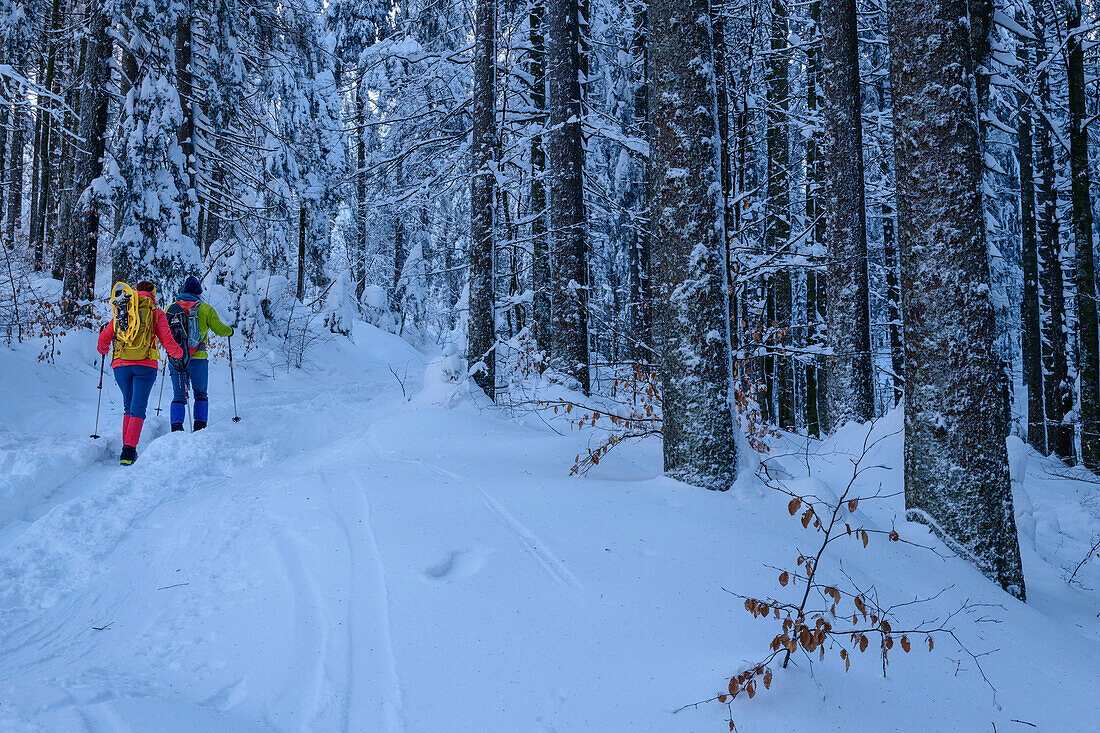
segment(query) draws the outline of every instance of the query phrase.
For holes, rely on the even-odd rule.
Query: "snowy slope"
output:
[[[814,540],[786,511],[786,500],[748,477],[732,493],[714,494],[664,479],[657,442],[620,447],[587,478],[569,478],[568,466],[589,435],[552,432],[538,417],[507,414],[440,386],[437,366],[392,335],[361,325],[354,341],[323,345],[310,370],[288,374],[237,369],[242,422],[231,423],[226,363],[212,365],[212,424],[203,434],[165,434],[167,419],[150,417],[136,466],[118,467],[120,399],[112,382],[104,391],[103,441],[91,441],[98,361],[88,334],[68,336],[57,365],[37,364],[35,343],[4,350],[0,369],[0,641],[0,731],[725,731],[728,710],[717,703],[673,710],[721,691],[728,676],[763,656],[776,627],[748,615],[730,591],[790,598],[801,591],[779,587],[772,565],[789,567]],[[876,538],[868,549],[841,543],[833,564],[892,603],[946,591],[930,604],[912,607],[913,621],[948,613],[966,600],[993,605],[953,622],[960,639],[980,657],[988,685],[969,658],[948,641],[893,659],[885,680],[876,657],[856,658],[848,674],[833,653],[822,663],[797,657],[767,692],[731,706],[739,731],[902,730],[1014,731],[1088,731],[1100,720],[1100,592],[1066,585],[1062,568],[1079,560],[1099,525],[1098,489],[1013,442],[1016,487],[1030,603],[1020,605],[963,562]],[[855,425],[821,446],[779,441],[767,467],[791,488],[841,491],[864,428]],[[900,496],[859,506],[868,526],[897,527],[906,538],[943,549],[922,527],[904,523]],[[875,427],[884,436],[871,462],[900,466],[900,420],[895,414]],[[867,472],[864,493],[900,487],[900,469]],[[1100,588],[1100,560],[1083,570],[1084,586]]]

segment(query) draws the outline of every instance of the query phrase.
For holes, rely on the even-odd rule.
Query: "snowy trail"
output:
[[[124,471],[113,464],[116,443],[88,445],[87,430],[58,404],[77,404],[82,418],[95,404],[75,386],[92,372],[89,357],[52,385],[64,399],[27,416],[0,436],[1,490],[14,501],[0,505],[0,731],[142,732],[149,731],[700,731],[725,729],[723,706],[671,711],[712,694],[725,676],[761,654],[775,629],[749,619],[724,589],[777,593],[771,569],[807,540],[774,496],[711,494],[661,478],[655,444],[619,448],[590,479],[568,477],[568,462],[586,436],[559,436],[496,411],[405,398],[388,367],[406,365],[414,394],[425,360],[396,337],[366,328],[352,345],[326,347],[324,367],[271,380],[236,375],[244,421],[230,423],[225,366],[212,369],[213,422],[203,434],[165,434],[153,419],[137,465]],[[1100,683],[1098,593],[1060,589],[1053,552],[1071,531],[1087,536],[1088,517],[1075,510],[1070,489],[1045,489],[1039,464],[1024,468],[1036,498],[1027,555],[1036,602],[997,610],[1001,623],[962,632],[978,650],[999,649],[986,665],[996,694],[955,653],[912,655],[884,680],[873,660],[839,673],[830,661],[777,675],[775,689],[736,710],[741,731],[842,730],[862,719],[873,730],[935,730],[947,715],[959,730],[1011,729],[1013,718],[1064,731],[1100,712],[1093,690]],[[846,570],[885,593],[933,593],[949,583],[983,603],[1006,602],[966,565],[892,547],[844,558]],[[843,481],[844,460],[819,464],[822,491]],[[104,435],[117,442],[118,398],[105,394]],[[806,469],[793,459],[776,461],[795,482]],[[894,514],[869,509],[868,520],[890,527]],[[33,399],[42,380],[23,385]]]

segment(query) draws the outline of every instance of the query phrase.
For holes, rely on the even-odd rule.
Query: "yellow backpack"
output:
[[[123,282],[118,282],[112,288],[112,308],[115,322],[114,347],[114,358],[135,361],[150,359],[159,360],[159,352],[155,342],[155,325],[156,307],[154,298],[140,297],[130,286]]]

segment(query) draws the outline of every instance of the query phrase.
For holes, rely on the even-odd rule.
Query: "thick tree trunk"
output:
[[[552,344],[550,276],[550,260],[547,225],[546,168],[546,153],[542,134],[534,134],[531,143],[532,174],[529,193],[532,216],[531,230],[532,244],[533,314],[535,341],[546,357],[550,357]],[[544,0],[535,0],[532,4],[529,18],[531,49],[529,63],[529,73],[532,79],[531,92],[531,103],[536,115],[546,114],[546,57],[545,38],[543,30],[545,7]]]
[[[649,7],[649,58],[651,150],[649,180],[652,237],[662,245],[654,250],[655,299],[654,334],[661,369],[665,471],[672,477],[710,489],[725,490],[732,485],[736,470],[735,426],[732,406],[730,328],[726,279],[718,129],[708,5],[704,0],[654,0]]]
[[[1071,464],[1076,462],[1073,425],[1067,419],[1073,410],[1074,400],[1073,386],[1069,374],[1065,288],[1061,252],[1056,160],[1051,130],[1044,124],[1036,124],[1034,131],[1037,158],[1036,181],[1038,207],[1038,250],[1040,281],[1040,311],[1042,334],[1043,387],[1046,422],[1047,450]],[[1036,69],[1042,70],[1037,81],[1037,95],[1043,114],[1036,117],[1041,121],[1051,108],[1043,24],[1037,20],[1034,30],[1039,40],[1034,47],[1036,51]]]
[[[991,347],[995,334],[981,192],[982,162],[965,0],[895,0],[889,5],[891,80],[894,103],[894,131],[906,354],[905,425],[905,493],[909,519],[926,523],[942,538],[1011,594],[1024,599],[1025,591],[1013,510],[1006,443],[1008,421],[1000,360]]]
[[[1023,375],[1027,390],[1027,441],[1044,454],[1048,449],[1045,431],[1045,417],[1042,372],[1041,325],[1039,308],[1038,259],[1033,162],[1032,113],[1029,95],[1022,92],[1017,95],[1018,114],[1017,119],[1017,151],[1019,180],[1021,243],[1021,260],[1023,276],[1023,287],[1021,307],[1021,332]],[[1021,38],[1017,47],[1017,59],[1027,81],[1031,78],[1032,68],[1029,42]],[[1027,23],[1022,13],[1017,13],[1018,22]]]
[[[584,152],[581,125],[582,120],[579,11],[577,0],[548,0],[547,39],[550,127],[548,148],[550,174],[549,211],[550,224],[552,365],[558,372],[572,377],[583,392],[589,392],[587,240],[584,213],[583,186]]]
[[[495,37],[496,0],[477,0],[475,33],[471,183],[471,239],[469,251],[469,315],[467,359],[473,379],[491,399],[495,399],[495,350],[494,237],[493,203],[495,194],[495,177],[490,167],[496,148],[495,108],[496,96]]]
[[[1090,471],[1100,468],[1100,344],[1098,334],[1092,210],[1088,153],[1088,131],[1086,127],[1084,52],[1079,31],[1081,23],[1081,0],[1070,0],[1066,3],[1068,32],[1067,47],[1067,60],[1070,143],[1070,164],[1072,179],[1073,232],[1075,247],[1075,277],[1078,326],[1078,366],[1080,392],[1081,460]]]
[[[833,0],[824,4],[822,13],[825,134],[825,212],[827,224],[829,308],[828,333],[834,356],[830,371],[829,409],[831,425],[838,427],[849,421],[864,422],[873,418],[874,409],[871,349],[867,243],[866,239],[862,123],[856,7],[856,0]]]

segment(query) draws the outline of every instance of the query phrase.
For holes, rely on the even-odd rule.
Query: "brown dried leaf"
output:
[[[788,505],[788,510],[792,516],[797,512],[801,505],[801,498],[795,497],[791,499]]]
[[[789,574],[785,571],[779,575],[779,581],[781,585],[785,587],[789,581]]]
[[[900,640],[900,644],[904,652],[907,653],[911,650],[911,645],[907,637],[908,636],[903,635]]]
[[[763,683],[766,689],[770,689],[770,685],[772,680],[772,671],[769,669],[764,672],[763,678]]]
[[[848,510],[853,513],[856,511],[858,504],[858,498],[853,498],[848,501]]]

